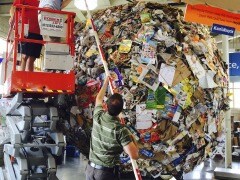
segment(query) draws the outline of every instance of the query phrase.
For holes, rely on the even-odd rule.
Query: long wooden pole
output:
[[[105,57],[103,49],[101,45],[100,40],[98,35],[97,30],[94,24],[94,22],[92,18],[92,16],[88,7],[87,2],[88,1],[84,0],[85,1],[85,5],[87,10],[88,18],[90,19],[92,28],[94,32],[93,31],[97,45],[101,58],[104,68],[106,75],[107,76],[109,76],[110,75],[107,62]],[[132,159],[131,160],[131,161],[135,177],[136,180],[142,180],[142,179],[138,166],[136,162],[136,160]],[[111,94],[115,93],[114,92],[110,81],[110,86]]]

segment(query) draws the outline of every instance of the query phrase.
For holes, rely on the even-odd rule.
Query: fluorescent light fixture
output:
[[[74,4],[78,9],[83,10],[87,10],[85,5],[85,1],[83,0],[74,0]],[[93,10],[97,8],[98,4],[98,0],[86,0],[88,5],[89,10]]]

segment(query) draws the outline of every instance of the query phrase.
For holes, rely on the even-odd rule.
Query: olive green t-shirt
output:
[[[96,164],[101,165],[107,167],[114,167],[119,161],[119,156],[122,152],[123,150],[123,146],[127,145],[128,144],[132,141],[130,136],[131,134],[127,128],[120,124],[119,118],[117,117],[110,116],[108,113],[103,111],[102,106],[97,106],[94,111],[93,120],[92,136],[91,140],[90,149],[90,153],[89,157],[90,161]]]

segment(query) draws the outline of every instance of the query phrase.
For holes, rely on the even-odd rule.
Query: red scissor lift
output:
[[[55,162],[56,157],[61,157],[65,144],[63,134],[57,130],[57,124],[60,119],[58,113],[58,109],[50,103],[43,101],[41,97],[50,97],[62,94],[70,94],[74,93],[75,87],[75,78],[73,70],[72,72],[73,65],[74,47],[75,49],[73,31],[75,13],[66,12],[39,8],[17,4],[14,18],[7,38],[8,42],[7,49],[5,73],[5,81],[4,86],[5,90],[4,97],[13,97],[9,106],[6,111],[6,123],[8,127],[10,135],[9,139],[4,142],[4,160],[5,168],[9,175],[10,180],[41,179],[49,179],[47,180],[57,179],[56,174],[57,167]],[[19,25],[19,20],[23,21],[27,10],[35,10],[52,18],[61,16],[66,18],[61,21],[64,24],[62,33],[66,38],[64,43],[59,42],[57,43],[24,38],[25,28],[24,24]],[[35,72],[21,71],[17,70],[18,44],[21,42],[26,42],[39,43],[45,45],[45,56],[49,57],[44,59],[45,67],[55,68],[54,71],[40,72]],[[13,46],[8,48],[12,40]],[[49,29],[43,31],[46,35]],[[13,41],[10,35],[13,33]],[[67,62],[70,58],[71,62]],[[65,67],[64,62],[67,64]],[[49,32],[50,34],[55,32]],[[1,176],[1,167],[0,174]]]
[[[33,10],[68,16],[66,21],[67,25],[66,38],[66,43],[54,43],[57,44],[66,44],[69,46],[70,54],[74,57],[74,38],[73,33],[74,21],[75,13],[39,8],[29,6],[25,6],[20,4],[16,6],[16,11],[14,17],[14,21],[11,26],[7,39],[8,43],[7,46],[7,50],[5,74],[5,89],[4,96],[7,96],[15,94],[19,92],[24,92],[38,94],[43,94],[47,95],[50,94],[54,94],[65,93],[70,94],[74,92],[75,88],[74,72],[70,70],[69,73],[58,73],[42,72],[38,72],[18,71],[16,67],[17,63],[18,43],[23,42],[28,42],[44,44],[50,43],[52,42],[40,41],[42,40],[26,39],[24,36],[24,26],[23,22],[19,30],[18,22],[20,21],[19,17],[23,18],[22,19],[22,23],[25,16],[25,10]],[[7,75],[8,64],[11,58],[13,52],[13,65],[12,72],[8,78]],[[9,49],[9,44],[11,36],[14,29],[14,34],[13,45],[11,49]]]

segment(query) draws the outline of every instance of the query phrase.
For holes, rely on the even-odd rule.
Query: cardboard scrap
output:
[[[183,80],[187,78],[191,75],[191,71],[189,69],[183,62],[181,59],[177,59],[177,62],[175,71],[174,78],[172,84],[172,86],[174,86],[178,84]]]

